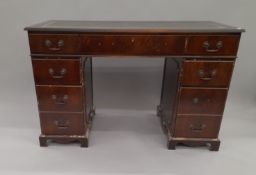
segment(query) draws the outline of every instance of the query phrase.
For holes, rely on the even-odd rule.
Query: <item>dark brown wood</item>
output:
[[[80,85],[82,82],[82,77],[79,75],[81,74],[80,65],[81,64],[79,59],[33,59],[32,62],[34,75],[35,83],[38,85]]]
[[[81,48],[81,53],[88,55],[176,55],[184,53],[185,38],[184,36],[174,35],[165,35],[167,36],[159,35],[82,35]]]
[[[167,105],[171,103],[175,105],[181,104],[182,106],[186,105],[188,110],[193,110],[194,106],[188,103],[191,95],[194,94],[190,92],[183,97],[190,97],[188,98],[182,98],[181,94],[184,89],[193,90],[197,92],[196,95],[199,94],[200,97],[209,97],[213,98],[213,109],[212,105],[208,105],[200,104],[200,108],[195,108],[197,111],[189,111],[187,115],[178,115],[176,109],[179,109],[180,105],[170,111],[170,107],[165,108],[161,108],[160,118],[162,127],[164,132],[167,133],[168,139],[168,149],[175,149],[177,144],[182,144],[188,146],[203,146],[210,145],[209,149],[213,151],[218,151],[220,144],[218,137],[222,115],[225,103],[227,90],[228,85],[229,87],[229,82],[226,83],[226,88],[218,88],[218,86],[209,85],[205,84],[200,86],[206,86],[200,88],[196,81],[191,80],[192,84],[188,87],[184,87],[182,83],[182,79],[186,76],[190,77],[191,73],[189,71],[185,71],[187,65],[193,72],[193,68],[196,69],[199,67],[196,63],[198,62],[200,66],[200,64],[205,63],[205,64],[212,63],[219,68],[228,67],[227,65],[221,65],[223,63],[233,64],[233,61],[224,61],[224,62],[220,59],[212,60],[196,59],[192,59],[188,58],[183,61],[182,59],[177,59],[178,66],[182,71],[178,74],[170,70],[174,68],[165,66],[165,72],[169,72],[169,75],[167,74],[172,80],[177,79],[179,83],[174,83],[178,88],[176,90],[176,94],[180,94],[178,98],[171,98],[167,95],[163,95],[165,101],[161,100],[161,107]],[[162,88],[162,93],[168,93],[172,92],[176,88]],[[202,131],[196,131],[194,135],[191,130],[191,126],[193,130],[199,130],[202,126]],[[205,66],[206,71],[212,67]],[[222,74],[227,75],[225,74],[229,72],[222,71]],[[215,95],[216,91],[222,91],[219,93],[217,92],[217,96]],[[170,81],[163,79],[166,81],[163,85]],[[166,122],[166,118],[168,118],[170,122]],[[184,114],[182,107],[181,114]],[[204,112],[201,114],[197,112],[199,111]],[[215,64],[215,62],[220,62],[220,64]],[[217,115],[214,113],[220,111]],[[176,85],[180,83],[180,87]],[[181,135],[174,135],[179,134]]]
[[[230,55],[236,55],[237,53],[240,37],[239,35],[223,36],[225,35],[212,35],[214,36],[209,35],[207,36],[189,36],[188,43],[187,47],[186,52],[188,55]],[[209,45],[207,48],[206,46],[205,48],[204,43],[208,43]],[[219,49],[218,47],[218,43],[220,43]]]
[[[205,114],[218,115],[222,115],[224,108],[226,98],[227,94],[227,89],[222,89],[202,88],[181,88],[180,93],[180,95],[178,107],[178,114]]]
[[[83,113],[69,113],[57,112],[49,113],[41,112],[40,114],[40,118],[41,124],[42,134],[47,135],[84,135],[85,133],[85,123]]]
[[[81,86],[46,86],[38,85],[37,87],[36,85],[36,90],[38,102],[38,106],[40,111],[61,111],[78,112],[82,112],[83,110],[83,95],[84,97],[83,91],[83,87]]]
[[[175,134],[174,135],[175,137],[190,138],[217,138],[218,136],[219,129],[220,123],[220,116],[212,116],[186,115],[179,115],[176,120]]]
[[[191,60],[185,60],[183,66],[183,76],[181,81],[183,86],[192,86],[213,87],[228,87],[229,85],[232,74],[234,62],[232,61],[220,61],[214,60],[216,61],[207,60],[209,61]]]
[[[160,104],[157,109],[163,130],[168,135],[168,149],[175,149],[177,144],[184,144],[188,146],[201,146],[210,145],[210,150],[218,151],[220,144],[218,137],[223,112],[238,48],[241,33],[243,29],[208,21],[172,22],[165,22],[117,21],[113,22],[105,21],[49,21],[25,28],[28,30],[30,47],[41,123],[42,133],[39,139],[41,146],[47,146],[49,140],[58,143],[80,142],[82,147],[88,147],[88,135],[95,112],[93,101],[92,56],[160,56],[165,57],[164,69]]]
[[[74,54],[79,52],[80,42],[78,35],[74,34],[29,34],[29,40],[31,53],[46,53],[57,54],[61,53],[66,54]],[[48,46],[47,44],[48,41]]]
[[[57,54],[71,54],[100,55],[130,55],[135,56],[146,55],[150,56],[165,55],[214,55],[235,56],[237,51],[240,37],[239,35],[223,36],[218,35],[202,36],[178,35],[140,35],[136,34],[130,35],[122,35],[118,34],[114,35],[99,35],[83,34],[79,35],[71,34],[49,34],[41,33],[39,34],[29,34],[29,39],[31,47],[31,52],[37,54],[44,53]],[[222,45],[217,51],[211,52],[216,49],[218,41],[222,43]],[[209,47],[207,50],[204,46],[205,41],[209,43]],[[59,41],[62,41],[63,45],[59,46]],[[51,43],[47,46],[47,41]]]

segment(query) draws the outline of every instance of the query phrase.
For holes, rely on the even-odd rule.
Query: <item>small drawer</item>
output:
[[[177,117],[176,122],[174,137],[193,138],[217,138],[218,136],[221,121],[221,117],[219,116],[184,116],[186,115]]]
[[[49,84],[58,85],[62,85],[60,84],[67,85],[77,85],[81,84],[82,80],[81,72],[80,67],[81,69],[81,64],[79,59],[67,59],[63,60],[51,59],[32,59],[33,70],[34,74],[35,83],[38,85],[51,85]]]
[[[207,86],[224,87],[228,87],[229,85],[232,74],[234,62],[230,61],[201,61],[185,60],[183,66],[183,76],[181,81],[183,86]]]
[[[83,113],[40,113],[40,117],[42,134],[49,135],[81,135],[85,134],[85,122],[84,118]]]
[[[29,34],[29,41],[30,45],[31,53],[52,53],[50,54],[59,53],[72,54],[76,54],[79,52],[80,44],[78,35],[72,34]]]
[[[81,49],[84,54],[93,55],[145,55],[172,55],[183,54],[184,50],[185,42],[185,36],[173,35],[115,35],[104,35],[106,36],[98,35],[83,35],[82,40]]]
[[[36,86],[36,91],[37,95],[38,105],[40,111],[63,111],[78,112],[82,112],[83,110],[83,97],[84,95],[82,86]]]
[[[235,56],[237,53],[240,37],[241,36],[231,35],[226,35],[228,36],[220,35],[214,35],[210,36],[190,36],[186,51],[188,55],[220,55],[231,56]]]
[[[223,89],[205,88],[181,88],[180,93],[178,108],[178,114],[201,114],[222,115],[223,113],[224,108],[227,94],[227,89]]]

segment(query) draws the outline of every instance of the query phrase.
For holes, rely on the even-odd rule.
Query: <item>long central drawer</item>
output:
[[[91,35],[81,35],[81,51],[85,54],[99,55],[97,54],[106,55],[171,55],[182,54],[184,51],[185,40],[186,38],[185,36],[173,35],[155,35],[151,36],[147,35]]]

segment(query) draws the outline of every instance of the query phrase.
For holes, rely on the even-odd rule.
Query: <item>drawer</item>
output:
[[[82,86],[36,86],[36,91],[37,95],[38,105],[40,111],[63,111],[78,112],[82,112],[83,110],[83,99],[84,95]]]
[[[184,116],[177,117],[176,122],[174,137],[193,138],[217,138],[218,136],[221,121],[221,117],[217,116],[188,116],[184,115]]]
[[[172,55],[183,54],[184,50],[185,42],[185,36],[171,35],[155,35],[151,36],[147,35],[103,35],[105,36],[99,35],[83,35],[82,40],[81,49],[84,54],[95,55]]]
[[[228,36],[220,35],[214,35],[210,36],[190,36],[186,51],[190,55],[220,55],[231,56],[235,56],[237,53],[240,37],[241,36],[231,35],[226,35]]]
[[[227,89],[199,88],[181,88],[180,93],[178,108],[178,114],[201,114],[222,115],[224,109],[227,93]]]
[[[40,117],[42,134],[49,135],[81,135],[85,134],[85,122],[84,118],[83,113],[40,113]]]
[[[49,53],[53,54],[58,53],[72,54],[76,54],[79,52],[80,42],[78,35],[72,34],[29,34],[29,41],[30,45],[31,53]]]
[[[81,67],[80,60],[78,59],[67,59],[63,60],[51,59],[32,59],[33,70],[34,74],[35,83],[39,85],[50,85],[48,84],[58,85],[62,84],[69,85],[76,85],[81,84],[82,80],[81,71]]]
[[[232,74],[234,62],[230,61],[201,61],[185,60],[183,66],[183,70],[182,85],[185,86],[207,86],[224,87],[228,87],[229,85]]]

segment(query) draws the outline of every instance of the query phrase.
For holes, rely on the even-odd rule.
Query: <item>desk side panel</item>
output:
[[[179,82],[180,63],[175,59],[171,58],[166,58],[165,60],[164,71],[162,87],[161,102],[160,109],[161,107],[161,117],[162,125],[163,125],[165,129],[172,130],[173,127],[175,123],[176,110],[177,102],[178,88],[180,83]]]
[[[84,58],[84,77],[85,77],[84,81],[85,87],[86,101],[85,105],[86,115],[87,121],[90,126],[92,119],[92,118],[95,112],[94,110],[93,103],[93,86],[92,69],[92,59],[91,57],[88,57]]]

